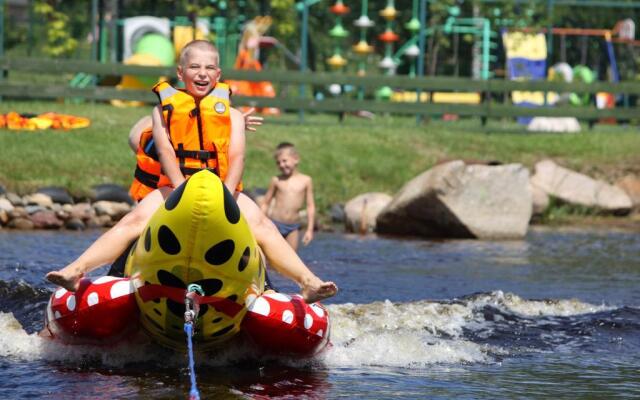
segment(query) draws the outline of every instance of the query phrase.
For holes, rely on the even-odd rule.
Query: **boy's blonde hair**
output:
[[[278,157],[281,153],[285,151],[289,151],[291,154],[297,158],[299,158],[299,154],[297,150],[293,144],[289,142],[281,142],[281,143],[277,145],[274,155],[274,157]]]
[[[219,62],[219,54],[218,50],[215,45],[210,42],[206,40],[193,40],[184,46],[180,53],[179,60],[179,65],[183,67],[187,60],[189,52],[193,49],[197,49],[205,51],[210,51],[215,53],[216,60],[216,64],[220,63]]]

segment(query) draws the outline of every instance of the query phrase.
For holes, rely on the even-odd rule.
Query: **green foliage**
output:
[[[78,46],[78,40],[71,36],[72,30],[70,27],[70,17],[58,9],[62,1],[55,1],[37,0],[34,4],[34,12],[45,19],[45,25],[46,43],[43,47],[44,54],[54,57],[69,57],[74,53]]]

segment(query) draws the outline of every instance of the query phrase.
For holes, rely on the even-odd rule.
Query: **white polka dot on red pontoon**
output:
[[[291,297],[285,294],[279,293],[269,293],[271,294],[266,294],[265,297],[268,297],[274,300],[282,302],[289,302],[291,301]]]
[[[269,302],[265,299],[262,297],[258,297],[249,308],[249,311],[265,316],[269,316],[270,308],[271,308]]]
[[[110,292],[111,299],[115,299],[122,296],[126,296],[133,293],[133,288],[129,280],[122,280],[117,282],[111,287]]]
[[[282,315],[282,321],[288,324],[291,324],[293,321],[293,316],[294,318],[293,312],[292,312],[289,310],[285,310]]]
[[[59,319],[61,317],[61,313],[59,311],[55,311],[54,315],[55,317],[55,319]]]
[[[323,337],[323,330],[321,329],[317,331],[316,335],[320,337]]]
[[[308,330],[312,327],[313,323],[313,317],[309,314],[305,314],[304,321],[304,327]]]
[[[317,316],[321,318],[324,317],[324,312],[323,308],[315,303],[314,303],[310,305],[310,308],[314,311]]]
[[[120,278],[112,276],[103,276],[93,280],[93,284],[102,284],[114,281],[120,279]]]
[[[55,291],[54,295],[56,299],[59,299],[64,296],[67,292],[67,290],[63,288],[59,288]]]
[[[76,300],[75,295],[72,294],[72,295],[68,297],[66,301],[66,305],[69,311],[74,311],[74,310],[76,306]]]
[[[99,296],[97,292],[91,292],[87,297],[87,303],[89,307],[99,303]]]

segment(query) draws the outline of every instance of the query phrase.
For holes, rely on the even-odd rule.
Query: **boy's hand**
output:
[[[309,244],[313,239],[313,231],[307,230],[304,235],[302,241],[305,246]]]
[[[265,118],[258,116],[252,115],[255,111],[254,106],[247,111],[242,113],[242,115],[245,121],[245,129],[249,131],[255,132],[257,126],[261,126]]]

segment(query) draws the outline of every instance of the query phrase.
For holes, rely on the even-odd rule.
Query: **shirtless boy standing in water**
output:
[[[277,146],[275,154],[275,160],[281,174],[272,178],[261,208],[263,212],[269,216],[280,232],[295,251],[298,247],[300,226],[299,219],[299,212],[306,201],[307,219],[307,226],[301,242],[306,246],[313,238],[315,207],[311,177],[300,173],[297,169],[300,158],[298,153],[293,144],[284,141]],[[275,206],[269,211],[271,200],[275,198]]]

